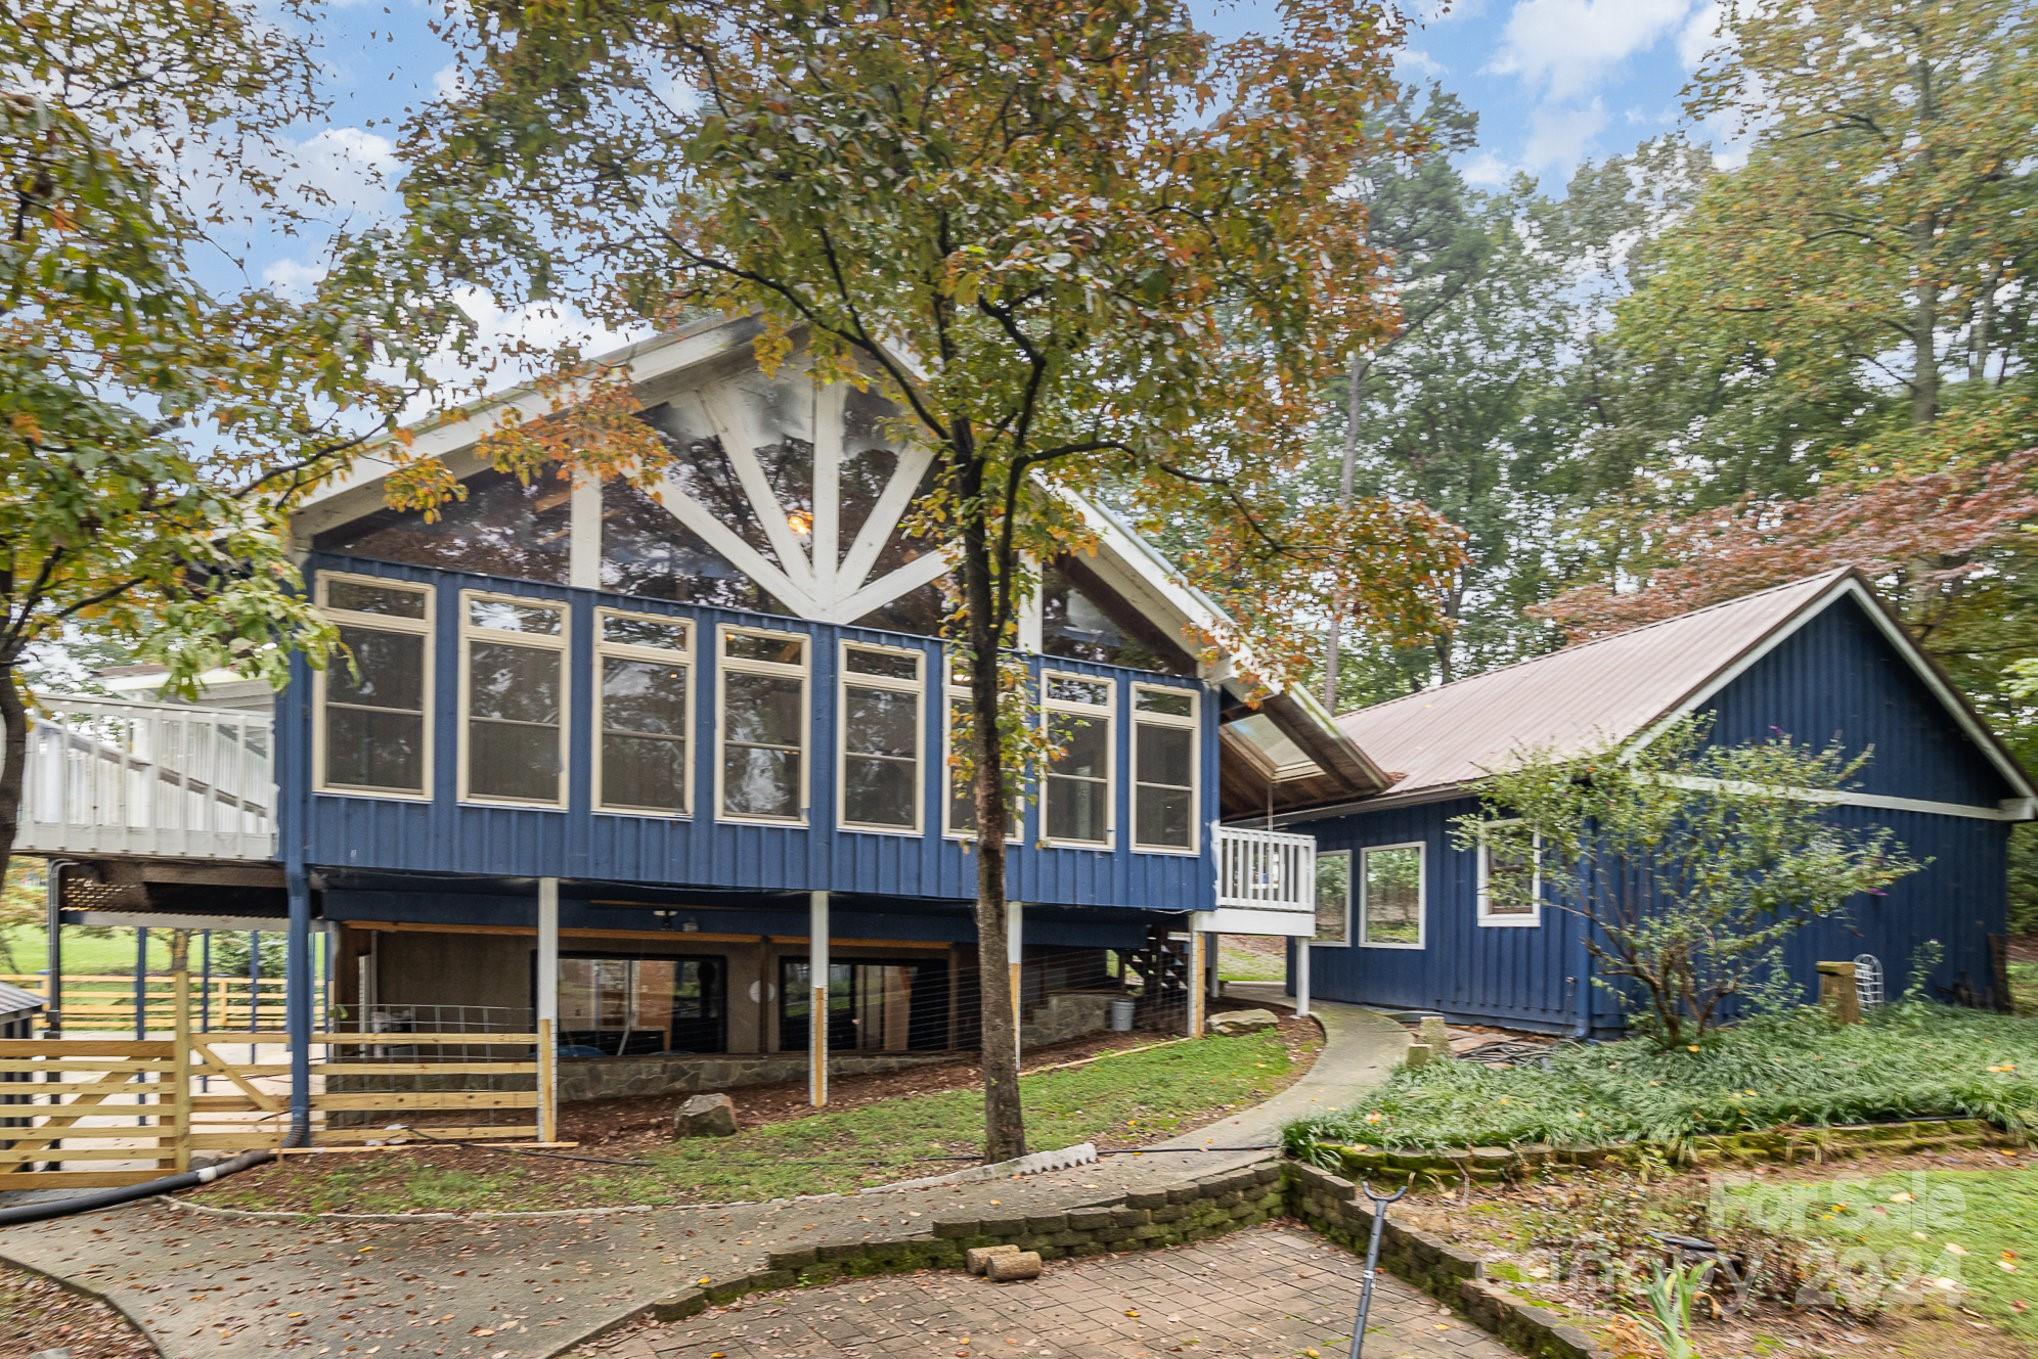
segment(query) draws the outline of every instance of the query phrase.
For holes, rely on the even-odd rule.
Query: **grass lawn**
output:
[[[1751,1021],[1714,1034],[1698,1051],[1660,1052],[1643,1040],[1557,1048],[1546,1067],[1489,1068],[1472,1062],[1446,1061],[1398,1074],[1355,1107],[1290,1126],[1290,1145],[1299,1151],[1312,1141],[1419,1147],[1548,1143],[1572,1145],[1643,1141],[1673,1144],[1690,1136],[1798,1124],[1838,1124],[1921,1116],[1957,1115],[1985,1118],[2006,1129],[2038,1132],[2038,1020],[1921,1004],[1894,1004],[1877,1009],[1864,1024],[1834,1029],[1815,1009]]]
[[[597,1165],[470,1150],[430,1150],[306,1158],[244,1174],[207,1193],[208,1201],[247,1207],[366,1211],[463,1210],[751,1200],[848,1190],[962,1168],[977,1149],[982,1137],[981,1093],[956,1090],[896,1099],[744,1129],[733,1137],[675,1142],[642,1155],[645,1165]],[[1255,1104],[1285,1083],[1292,1072],[1289,1053],[1277,1031],[1269,1031],[1115,1054],[1081,1066],[1021,1077],[1029,1146],[1047,1150],[1087,1141],[1115,1147],[1162,1139],[1224,1113],[1225,1107]]]
[[[1285,953],[1277,940],[1274,948],[1254,947],[1242,941],[1227,939],[1219,947],[1218,965],[1220,978],[1225,981],[1260,982],[1277,982],[1285,980],[1286,971]],[[1266,941],[1256,939],[1251,943],[1263,945]]]
[[[64,966],[68,973],[79,975],[132,974],[135,961],[135,931],[119,928],[89,935],[80,930],[66,929],[64,941]],[[0,945],[4,945],[4,953],[0,953],[0,971],[42,972],[46,965],[46,929],[36,925],[20,925],[0,929]],[[167,969],[169,962],[169,934],[161,930],[150,933],[149,956],[151,969]],[[4,966],[10,956],[15,966]]]
[[[2011,961],[2007,967],[2013,1003],[2019,1014],[2038,1015],[2038,962],[2021,962]]]
[[[1930,1280],[1951,1279],[1962,1285],[1953,1295],[2011,1335],[2038,1348],[2038,1184],[2038,1173],[2028,1170],[1921,1170],[1881,1176],[1737,1189],[1733,1195],[1745,1204],[1758,1194],[1768,1200],[1748,1210],[1751,1217],[1782,1210],[1804,1222],[1804,1234],[1825,1240],[1849,1258],[1874,1258]],[[1779,1189],[1795,1195],[1808,1211],[1794,1212],[1796,1203],[1778,1203]]]

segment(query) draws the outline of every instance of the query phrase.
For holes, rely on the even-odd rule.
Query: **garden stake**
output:
[[[1404,1197],[1408,1190],[1407,1184],[1390,1196],[1381,1195],[1372,1190],[1369,1183],[1362,1182],[1363,1193],[1373,1206],[1373,1218],[1362,1278],[1362,1286],[1351,1344],[1349,1359],[1360,1359],[1368,1316],[1374,1289],[1380,1245],[1388,1206]]]

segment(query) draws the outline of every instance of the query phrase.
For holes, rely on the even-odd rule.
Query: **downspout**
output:
[[[311,904],[304,838],[309,824],[310,771],[301,748],[302,729],[293,704],[287,703],[286,694],[308,692],[302,656],[293,658],[290,685],[276,698],[277,725],[280,731],[288,720],[290,758],[286,766],[275,770],[279,788],[287,779],[292,796],[274,798],[280,819],[286,807],[290,810],[292,824],[276,826],[283,853],[288,920],[286,963],[286,1032],[289,1045],[290,1113],[286,1147],[306,1147],[311,1141],[310,1047],[312,1024]],[[277,740],[279,756],[285,743]]]
[[[44,1029],[47,1037],[60,1037],[62,1032],[62,999],[63,971],[61,937],[62,887],[65,870],[76,867],[76,860],[54,859],[48,862],[46,885],[47,908],[46,933],[47,1002],[44,1014]]]

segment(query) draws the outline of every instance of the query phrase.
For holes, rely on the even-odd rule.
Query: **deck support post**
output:
[[[537,910],[534,1008],[539,1047],[537,1056],[540,1141],[555,1141],[557,1118],[556,1052],[558,1019],[559,879],[541,876],[537,884]]]
[[[830,894],[825,891],[811,891],[809,895],[810,920],[809,931],[809,975],[810,997],[808,1045],[809,1053],[809,1096],[811,1105],[818,1107],[827,1104],[828,1011],[830,959],[829,954],[829,920]]]
[[[1006,946],[1015,1058],[1015,1063],[1023,1057],[1022,1046],[1021,1001],[1023,958],[1023,904],[1016,900],[1007,900]]]
[[[288,923],[285,974],[285,1015],[290,1067],[290,1120],[288,1146],[308,1146],[311,1134],[311,1065],[312,1007],[311,904],[308,874],[301,864],[288,864],[285,871]],[[259,959],[259,934],[251,937],[251,959]],[[256,960],[250,970],[260,967]]]
[[[1295,1014],[1297,1018],[1306,1018],[1310,1013],[1310,968],[1313,949],[1311,938],[1304,937],[1295,939],[1295,963],[1294,976]]]
[[[1185,989],[1186,1031],[1189,1037],[1199,1037],[1203,1034],[1207,1009],[1204,980],[1205,958],[1207,950],[1208,933],[1192,924],[1189,930],[1189,959],[1187,985]]]
[[[1213,1000],[1223,998],[1223,985],[1220,972],[1221,936],[1213,932],[1209,937],[1206,964],[1208,995]]]

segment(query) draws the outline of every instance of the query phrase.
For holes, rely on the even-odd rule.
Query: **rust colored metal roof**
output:
[[[1472,782],[1519,754],[1534,750],[1563,759],[1632,738],[1706,688],[1778,629],[1845,581],[1851,572],[1836,570],[1571,647],[1507,667],[1343,715],[1338,725],[1392,780],[1385,798],[1399,798]]]

